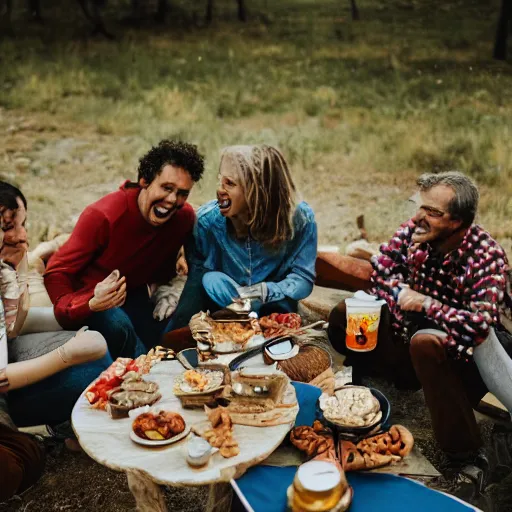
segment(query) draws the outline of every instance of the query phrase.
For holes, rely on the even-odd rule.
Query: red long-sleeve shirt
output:
[[[150,225],[142,216],[137,203],[140,188],[127,188],[124,183],[118,191],[109,194],[85,209],[81,215],[69,239],[49,260],[45,276],[45,286],[54,305],[55,316],[63,328],[73,329],[81,326],[91,313],[88,303],[93,296],[95,285],[107,277],[113,270],[119,269],[121,276],[126,276],[127,294],[132,289],[146,284],[166,282],[174,276],[177,256],[180,249],[192,232],[195,220],[194,209],[188,204],[178,211],[163,225],[156,227]]]

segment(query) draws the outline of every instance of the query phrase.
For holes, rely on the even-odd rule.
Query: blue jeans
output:
[[[126,302],[123,306],[100,312],[93,313],[86,321],[90,329],[99,331],[106,339],[110,354],[114,360],[118,357],[125,357],[134,358],[146,352],[152,347],[158,344],[167,321],[158,322],[153,317],[153,308],[146,286],[137,289],[128,291]]]
[[[15,424],[19,427],[44,424],[55,425],[69,420],[73,407],[80,395],[98,375],[112,363],[112,359],[107,352],[104,357],[96,361],[74,366],[32,385],[9,392],[7,396],[10,415]]]

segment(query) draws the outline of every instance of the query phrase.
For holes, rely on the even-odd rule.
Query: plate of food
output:
[[[188,370],[175,377],[173,391],[176,397],[180,399],[182,406],[186,408],[201,407],[222,393],[226,384],[230,383],[229,370],[225,367],[212,365],[211,367],[199,368]]]
[[[381,425],[386,424],[389,418],[390,410],[390,406],[389,402],[383,394],[378,390],[361,386],[344,386],[336,391],[334,396],[329,396],[322,393],[318,404],[324,419],[339,432],[360,435],[369,433]]]
[[[108,401],[106,407],[107,411],[113,419],[123,418],[129,416],[129,411],[144,406],[149,406],[161,399],[158,383],[144,380],[140,375],[135,372],[129,372],[123,376],[121,385],[108,392]]]
[[[190,430],[182,416],[178,413],[169,411],[149,411],[138,415],[133,422],[130,434],[132,441],[145,446],[161,446],[174,443],[183,439],[189,434]]]
[[[265,340],[258,322],[257,318],[250,316],[244,319],[234,320],[215,320],[207,313],[201,312],[193,316],[189,324],[193,338],[196,340],[198,349],[202,351],[224,354],[239,352],[247,350],[263,344]]]
[[[161,361],[173,360],[176,356],[173,350],[158,346],[148,352],[148,354],[142,354],[137,359],[125,358],[118,358],[104,371],[100,375],[86,390],[85,397],[93,409],[106,410],[109,401],[109,397],[113,390],[123,385],[125,375],[133,376],[134,373],[140,376],[148,374],[154,365]]]
[[[181,392],[189,394],[199,394],[210,392],[220,388],[223,384],[225,375],[223,371],[210,369],[194,369],[192,370],[186,370],[183,374],[179,375],[175,378],[175,384]]]

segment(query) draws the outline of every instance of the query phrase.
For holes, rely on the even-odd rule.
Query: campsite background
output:
[[[113,40],[93,34],[75,2],[41,0],[44,25],[29,21],[25,0],[15,0],[10,27],[4,18],[0,26],[0,178],[19,185],[29,200],[29,232],[31,245],[71,229],[83,207],[118,187],[124,179],[135,179],[138,159],[162,138],[177,138],[196,143],[207,159],[207,173],[189,198],[195,206],[214,198],[220,150],[225,145],[266,142],[280,147],[288,160],[303,197],[316,211],[320,243],[343,247],[358,236],[355,219],[363,213],[371,241],[384,242],[413,211],[407,201],[421,172],[459,169],[475,177],[482,193],[479,220],[509,251],[512,247],[512,69],[509,63],[491,59],[500,5],[500,0],[357,0],[361,20],[352,21],[349,0],[247,0],[248,18],[244,23],[237,20],[235,0],[216,0],[212,23],[204,23],[205,1],[172,0],[165,24],[153,21],[156,1],[143,2],[143,13],[136,26],[124,20],[130,13],[130,2],[109,0],[101,13]],[[73,510],[131,511],[135,506],[123,475],[109,471],[85,457],[56,449],[49,457],[47,471],[40,483],[20,500],[1,506],[0,511]],[[380,386],[392,398],[395,417],[413,430],[419,446],[435,465],[442,459],[433,441],[421,393],[402,393]],[[196,511],[205,496],[203,489],[173,490],[169,495],[171,510]],[[489,491],[501,511],[512,508],[512,481],[508,479]],[[490,423],[482,421],[488,438]]]

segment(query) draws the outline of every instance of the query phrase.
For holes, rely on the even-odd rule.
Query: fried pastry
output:
[[[410,453],[414,445],[414,440],[412,435],[409,430],[401,425],[393,425],[388,432],[364,439],[355,444],[349,441],[341,440],[339,446],[344,471],[349,471],[369,469],[380,467],[402,459]]]
[[[158,414],[150,413],[145,413],[140,415],[134,420],[132,428],[136,435],[142,439],[157,440],[165,440],[181,433],[185,430],[185,422],[182,416],[177,413],[162,411]]]
[[[237,441],[233,438],[233,424],[230,416],[227,410],[223,407],[219,407],[212,409],[205,407],[205,410],[212,427],[211,429],[204,432],[203,436],[213,447],[218,448],[221,455],[226,458],[232,457],[238,455],[240,451]]]
[[[332,432],[319,421],[315,420],[313,427],[305,426],[300,426],[293,429],[290,435],[290,439],[293,445],[308,455],[308,457],[315,457],[321,454],[335,451]]]

